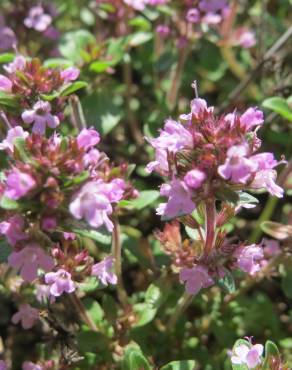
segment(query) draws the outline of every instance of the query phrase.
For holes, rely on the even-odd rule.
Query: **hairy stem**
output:
[[[234,54],[232,48],[228,47],[229,46],[225,46],[221,48],[221,53],[224,59],[228,65],[233,74],[240,80],[244,79],[246,75],[246,71],[245,70],[242,66],[236,59]],[[250,85],[248,89],[250,95],[255,99],[258,95],[258,91],[257,87],[253,84],[250,84]]]
[[[75,307],[80,317],[92,331],[98,331],[98,329],[96,325],[92,319],[88,314],[82,302],[75,292],[73,292],[73,293],[69,295],[69,297],[72,303]]]
[[[126,307],[128,306],[128,297],[125,289],[124,286],[122,278],[121,251],[120,229],[120,226],[117,218],[114,218],[113,222],[114,224],[114,228],[112,236],[112,252],[114,259],[115,268],[115,272],[117,276],[117,291],[118,297],[123,306]]]
[[[168,326],[170,331],[173,330],[178,320],[181,315],[187,308],[191,303],[193,298],[193,295],[191,295],[186,292],[185,292],[180,299],[171,317],[170,318]]]
[[[74,126],[79,132],[83,129],[86,128],[86,123],[82,107],[78,98],[77,95],[73,95],[69,98],[69,102],[71,110],[71,119]]]
[[[136,144],[140,146],[144,143],[144,139],[134,114],[131,108],[132,88],[133,83],[132,78],[132,72],[131,65],[128,61],[123,64],[123,75],[124,83],[126,87],[125,95],[126,111],[129,127],[130,132],[133,139],[136,143]]]
[[[211,252],[213,248],[215,242],[216,224],[216,211],[215,200],[213,199],[206,202],[205,211],[205,226],[206,230],[205,251],[205,255],[208,256]]]
[[[170,109],[172,111],[175,107],[177,102],[177,98],[179,91],[183,69],[187,58],[189,48],[185,47],[180,50],[181,51],[179,55],[178,62],[174,71],[173,72],[171,79],[171,85],[167,95],[167,102]]]

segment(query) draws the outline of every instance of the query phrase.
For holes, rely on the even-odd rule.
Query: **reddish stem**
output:
[[[206,202],[205,215],[206,238],[205,243],[205,255],[208,256],[211,252],[213,248],[215,240],[216,222],[216,211],[215,200],[213,199]]]

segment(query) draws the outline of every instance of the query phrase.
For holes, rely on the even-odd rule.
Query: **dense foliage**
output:
[[[2,0],[0,6],[0,315],[0,370],[108,370],[181,370],[258,369],[283,370],[292,368],[292,204],[291,124],[292,120],[291,23],[292,0],[73,0]]]

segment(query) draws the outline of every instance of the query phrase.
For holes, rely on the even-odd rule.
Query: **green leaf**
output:
[[[19,208],[19,203],[16,201],[4,196],[2,196],[2,198],[0,200],[0,208],[7,210],[14,210]]]
[[[105,91],[98,91],[83,98],[81,102],[83,108],[86,121],[90,127],[90,125],[94,125],[101,134],[103,136],[107,135],[120,121],[122,117],[123,112],[121,107],[113,100],[110,93]]]
[[[265,342],[265,359],[263,365],[263,369],[270,369],[269,365],[270,363],[270,359],[274,357],[278,358],[280,357],[280,353],[275,343],[269,340]]]
[[[96,40],[94,36],[89,31],[81,29],[82,30],[72,31],[64,34],[61,39],[59,47],[60,52],[63,57],[77,64],[83,62],[83,56],[82,51],[85,51],[86,47],[91,44],[96,44]]]
[[[60,92],[55,92],[51,94],[40,94],[41,99],[47,101],[51,101],[59,97],[60,96]]]
[[[17,151],[17,153],[22,161],[26,163],[27,163],[31,162],[31,158],[26,148],[26,144],[25,139],[20,137],[16,137],[13,141],[13,144],[15,148]]]
[[[159,191],[153,190],[146,190],[140,192],[139,197],[133,200],[127,201],[120,201],[119,206],[123,207],[123,206],[131,208],[138,210],[140,210],[148,206],[153,203],[158,199],[159,195]]]
[[[0,263],[6,263],[10,254],[12,251],[12,249],[8,243],[4,240],[0,240]]]
[[[225,274],[224,277],[217,280],[218,285],[230,294],[235,292],[236,288],[234,278],[232,274],[229,270],[225,269],[224,269]]]
[[[94,351],[92,352],[101,351],[105,351],[107,350],[109,345],[109,341],[107,337],[103,334],[101,333],[88,330],[81,331],[76,335],[78,349],[82,352],[89,352]]]
[[[135,47],[145,43],[152,39],[153,36],[151,32],[145,32],[141,31],[141,32],[134,33],[129,36],[128,43],[130,47]]]
[[[193,360],[182,360],[178,361],[173,361],[163,366],[160,370],[194,370],[195,368],[196,362]]]
[[[109,232],[104,232],[103,229],[95,230],[90,230],[74,228],[73,227],[72,231],[77,234],[84,237],[87,237],[100,243],[104,245],[110,245],[111,243],[111,234],[107,233]]]
[[[280,346],[285,349],[289,349],[292,350],[292,338],[290,337],[286,338],[285,338],[279,341]]]
[[[189,226],[185,226],[185,230],[188,236],[193,240],[200,240],[200,238],[198,230],[190,227]]]
[[[282,277],[281,286],[283,291],[287,298],[288,298],[292,299],[292,266],[287,266],[285,269],[284,276]]]
[[[85,278],[85,281],[79,284],[79,289],[84,292],[86,293],[90,293],[96,291],[100,285],[98,280],[94,277],[92,276]]]
[[[101,73],[105,72],[108,68],[113,66],[117,63],[114,61],[95,61],[90,64],[89,70],[96,73]]]
[[[133,308],[135,313],[137,317],[137,321],[136,322],[133,326],[135,328],[144,326],[151,322],[155,317],[157,312],[157,308],[153,307],[153,306],[146,303],[138,303],[133,306]]]
[[[99,304],[98,302],[91,298],[86,298],[82,301],[87,313],[91,318],[94,322],[95,324],[99,325],[103,319],[104,317],[104,312],[102,308]]]
[[[2,106],[10,108],[17,108],[18,106],[18,102],[17,98],[13,95],[12,95],[0,90],[0,106]]]
[[[287,102],[284,98],[278,97],[272,97],[263,101],[263,104],[262,102],[263,107],[270,109],[279,114],[290,121],[292,121],[292,110],[289,106]]]
[[[79,90],[88,86],[87,82],[81,81],[77,81],[73,83],[65,86],[61,89],[60,94],[62,96],[67,96]]]
[[[13,61],[15,57],[15,54],[11,53],[2,53],[4,54],[0,54],[0,64],[4,64],[9,63]]]
[[[135,344],[130,344],[126,347],[124,357],[122,361],[122,370],[151,370],[152,368],[150,365],[149,361],[147,359],[143,354],[139,346]]]
[[[69,187],[74,185],[78,185],[82,183],[88,179],[90,174],[89,173],[88,171],[83,171],[77,176],[64,182],[64,187]]]
[[[238,193],[239,197],[239,201],[238,203],[239,205],[244,204],[255,204],[259,203],[258,199],[248,193],[244,192],[240,192]]]
[[[45,61],[44,62],[44,66],[47,68],[63,68],[61,69],[67,68],[73,66],[73,62],[67,59],[61,58],[50,58]]]
[[[222,187],[224,188],[220,188],[215,194],[218,199],[223,201],[227,201],[231,203],[236,204],[239,200],[239,194],[236,192],[227,187]]]

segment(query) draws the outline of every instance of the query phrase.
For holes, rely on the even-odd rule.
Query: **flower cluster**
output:
[[[61,119],[63,119],[63,111],[67,97],[65,90],[79,77],[79,70],[73,66],[63,70],[44,67],[38,59],[27,60],[21,54],[15,57],[14,61],[4,67],[6,74],[0,76],[0,91],[6,94],[6,98],[9,99],[9,105],[18,108],[8,112],[8,116],[13,126],[20,125],[26,127],[32,126],[32,131],[35,133],[44,134],[47,127],[54,129],[58,126]]]
[[[208,107],[206,101],[196,97],[191,103],[191,113],[181,115],[178,122],[171,119],[167,120],[158,138],[147,138],[155,151],[155,160],[147,165],[148,172],[154,171],[168,179],[161,187],[160,192],[162,196],[167,197],[167,202],[161,203],[157,209],[157,214],[162,216],[164,220],[178,218],[186,225],[198,231],[198,237],[195,243],[182,242],[178,236],[172,237],[180,232],[177,224],[168,225],[162,234],[157,235],[175,262],[180,268],[180,280],[186,283],[186,288],[189,293],[197,293],[200,289],[215,283],[216,279],[223,279],[227,270],[238,268],[251,275],[257,273],[266,262],[262,245],[249,245],[231,243],[227,238],[223,227],[234,214],[242,207],[252,207],[256,199],[243,192],[262,189],[277,197],[283,197],[283,189],[275,182],[277,174],[275,169],[283,160],[277,161],[272,153],[257,153],[262,143],[256,133],[264,121],[262,112],[256,108],[249,108],[242,115],[236,112],[216,117],[213,107]]]

